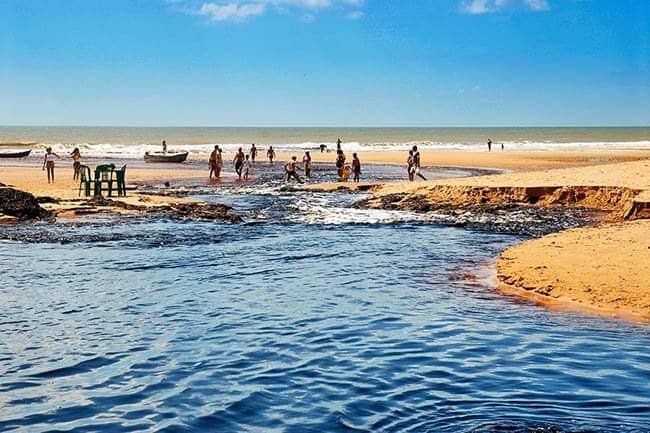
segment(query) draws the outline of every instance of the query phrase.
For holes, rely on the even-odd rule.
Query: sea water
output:
[[[350,210],[349,203],[356,197],[281,193],[272,189],[217,191],[202,198],[232,204],[246,219],[241,225],[145,218],[105,219],[16,226],[0,230],[35,234],[38,241],[0,241],[0,431],[33,432],[351,432],[647,432],[650,425],[650,326],[552,311],[495,292],[493,264],[500,251],[523,240],[524,236],[433,225],[405,212]]]
[[[650,127],[607,127],[487,128],[313,128],[171,127],[165,128],[147,127],[36,127],[0,126],[0,143],[30,143],[31,147],[42,148],[52,146],[55,152],[68,153],[77,146],[84,156],[97,157],[115,156],[140,159],[145,152],[161,150],[161,140],[166,140],[170,150],[186,151],[201,155],[208,155],[217,144],[227,152],[232,152],[242,146],[247,149],[255,142],[262,151],[272,144],[277,151],[297,152],[307,150],[318,150],[322,143],[329,149],[335,149],[337,137],[343,140],[345,151],[404,151],[417,144],[422,150],[485,150],[488,138],[492,139],[495,149],[503,144],[506,150],[524,151],[528,150],[642,148],[650,148]]]

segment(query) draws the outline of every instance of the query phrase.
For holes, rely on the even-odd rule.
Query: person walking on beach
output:
[[[300,169],[297,164],[297,158],[294,154],[289,162],[285,165],[285,169],[286,177],[284,181],[289,182],[291,178],[295,179],[300,183],[304,183],[299,176],[296,171]]]
[[[219,170],[217,162],[218,158],[219,148],[219,146],[215,144],[214,149],[211,153],[209,161],[210,173],[208,178],[212,179],[214,173],[216,178],[219,178],[219,175],[217,174]]]
[[[249,155],[245,155],[244,166],[244,180],[249,180],[249,178],[251,171],[251,160],[249,159]]]
[[[311,173],[312,159],[309,151],[306,151],[303,160],[304,173],[306,178],[311,178]]]
[[[249,151],[251,162],[254,163],[256,158],[257,152],[258,151],[254,143],[251,146],[250,153]]]
[[[339,177],[339,180],[342,180],[343,176],[343,171],[345,164],[346,159],[345,155],[341,149],[340,148],[337,150],[337,154],[336,163],[337,173]]]
[[[273,164],[273,161],[276,156],[275,152],[272,146],[269,146],[269,148],[267,151],[267,157],[269,160],[269,164]]]
[[[407,172],[409,181],[413,181],[414,179],[414,170],[413,155],[413,151],[409,149],[409,155],[407,159]]]
[[[45,155],[43,165],[43,170],[47,169],[48,183],[54,183],[54,170],[55,166],[54,159],[55,157],[59,159],[61,158],[57,154],[53,152],[51,147],[47,147]]]
[[[73,180],[78,180],[80,175],[80,160],[81,156],[80,153],[79,148],[75,148],[70,155],[73,160]]]
[[[337,153],[340,150],[342,150],[341,146],[342,142],[343,141],[339,138],[338,137],[336,143],[337,149]]]
[[[353,153],[352,167],[353,175],[353,182],[358,183],[360,179],[361,169],[361,164],[359,159],[357,153]]]
[[[492,142],[491,138],[488,138],[487,143],[489,153],[490,151],[491,153]]]
[[[162,143],[162,150],[163,154],[167,154],[167,145],[166,140],[163,140]]]
[[[240,147],[233,160],[233,164],[239,180],[241,181],[242,177],[242,171],[245,158],[245,155],[241,147]]]
[[[420,166],[421,160],[420,153],[416,146],[414,145],[412,151],[413,149],[413,160],[414,174],[421,178],[421,179],[426,180],[426,178],[421,174],[420,170]]]

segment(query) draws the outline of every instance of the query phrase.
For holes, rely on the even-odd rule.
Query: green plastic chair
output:
[[[113,184],[117,186],[117,182],[113,175],[115,164],[103,164],[99,165],[95,168],[95,186],[94,195],[98,196],[102,195],[103,184],[106,184],[108,191],[108,196],[112,196]]]
[[[118,196],[126,196],[126,182],[125,180],[126,164],[119,169],[113,170],[114,175],[115,173],[116,179],[118,192]]]
[[[95,181],[92,177],[90,167],[85,165],[80,165],[79,169],[80,171],[80,177],[79,196],[80,196],[83,188],[86,197],[90,196],[91,192],[91,185],[95,183]]]

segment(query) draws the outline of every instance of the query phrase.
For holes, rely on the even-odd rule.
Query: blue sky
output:
[[[644,0],[202,0],[0,0],[0,124],[263,126],[461,126],[650,125],[650,1]]]

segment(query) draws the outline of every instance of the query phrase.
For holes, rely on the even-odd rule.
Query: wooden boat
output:
[[[189,153],[187,152],[170,153],[154,152],[146,152],[144,156],[145,162],[158,163],[181,163],[185,161]]]
[[[29,156],[31,149],[30,150],[20,151],[0,152],[0,158],[21,158]]]

